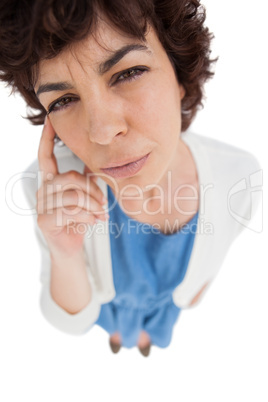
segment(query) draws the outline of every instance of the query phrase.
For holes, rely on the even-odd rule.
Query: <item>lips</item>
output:
[[[134,175],[140,171],[146,162],[150,154],[146,154],[146,155],[138,159],[130,161],[130,162],[123,164],[119,163],[119,165],[115,166],[115,164],[111,164],[111,165],[104,168],[101,168],[102,172],[112,177],[117,178],[123,178],[130,177]]]

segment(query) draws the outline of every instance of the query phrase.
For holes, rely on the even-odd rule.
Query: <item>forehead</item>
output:
[[[146,41],[142,41],[137,38],[132,37],[120,31],[107,22],[105,21],[100,21],[95,32],[89,35],[81,41],[72,44],[53,59],[41,60],[38,66],[38,77],[37,84],[51,76],[51,74],[61,73],[68,70],[70,74],[71,67],[76,64],[82,68],[87,68],[89,67],[97,72],[101,63],[108,58],[116,51],[127,45],[145,45],[148,49],[148,53],[154,54],[156,50],[155,47],[155,43],[157,40],[156,35],[152,28],[149,25],[145,40]]]

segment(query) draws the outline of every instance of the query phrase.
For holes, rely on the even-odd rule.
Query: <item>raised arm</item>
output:
[[[54,139],[55,133],[49,119],[47,119],[40,142],[38,154],[39,164],[42,180],[41,185],[37,193],[37,222],[46,242],[49,252],[51,267],[49,289],[44,290],[44,297],[43,309],[46,316],[52,315],[53,324],[57,326],[57,308],[53,308],[53,302],[62,310],[71,315],[83,315],[83,310],[90,307],[92,299],[92,289],[88,277],[83,245],[84,234],[76,230],[77,224],[91,225],[95,223],[96,219],[106,219],[102,206],[108,201],[103,198],[103,193],[97,185],[94,176],[89,174],[89,169],[85,168],[83,175],[76,171],[71,171],[61,174],[59,173],[56,158],[54,154]]]

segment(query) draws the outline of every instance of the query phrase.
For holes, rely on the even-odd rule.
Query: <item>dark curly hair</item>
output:
[[[43,0],[1,0],[0,9],[0,79],[12,87],[13,92],[18,91],[23,97],[31,110],[28,114],[28,119],[34,124],[43,124],[46,111],[39,101],[34,90],[34,85],[40,60],[57,56],[65,47],[84,38],[96,29],[99,14],[104,15],[116,27],[122,32],[144,41],[149,22],[153,26],[175,69],[178,81],[182,84],[185,90],[185,95],[182,101],[182,132],[188,128],[198,109],[202,106],[203,86],[206,81],[214,75],[211,68],[215,60],[210,59],[210,46],[213,36],[204,25],[205,17],[205,10],[198,0]]]

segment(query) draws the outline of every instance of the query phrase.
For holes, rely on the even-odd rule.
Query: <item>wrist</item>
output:
[[[74,251],[58,249],[54,247],[50,250],[50,254],[51,262],[55,264],[56,263],[66,263],[67,265],[75,263],[79,265],[83,262],[85,261],[85,256],[84,249],[80,249],[79,251]]]

